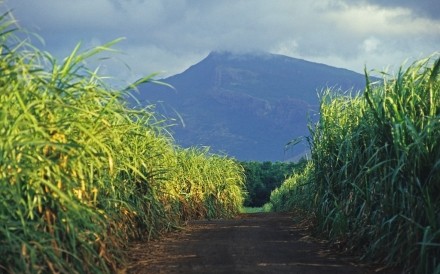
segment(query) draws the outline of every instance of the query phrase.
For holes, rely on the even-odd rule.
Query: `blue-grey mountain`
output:
[[[365,85],[364,75],[343,69],[284,56],[266,53],[248,54],[237,54],[226,52],[213,52],[200,62],[192,66],[182,73],[160,80],[173,86],[174,89],[164,86],[149,84],[140,85],[137,96],[142,104],[157,104],[157,110],[170,118],[175,118],[177,122],[172,128],[174,138],[178,144],[184,147],[193,146],[209,146],[213,152],[227,154],[240,160],[271,161],[281,161],[291,159],[307,151],[307,145],[303,142],[285,153],[285,145],[292,139],[309,134],[307,124],[309,119],[316,119],[319,103],[318,94],[323,90],[330,87],[344,91],[352,89],[363,89]]]

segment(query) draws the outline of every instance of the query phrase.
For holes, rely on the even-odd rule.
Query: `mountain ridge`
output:
[[[174,87],[174,91],[164,86],[145,84],[139,87],[140,93],[136,96],[142,104],[156,104],[158,111],[168,117],[178,119],[182,118],[184,124],[172,127],[176,142],[183,147],[192,146],[210,146],[213,152],[218,153],[223,152],[240,160],[273,161],[281,161],[303,154],[307,149],[305,144],[299,145],[287,154],[284,150],[285,144],[295,137],[308,135],[307,123],[309,119],[316,119],[319,104],[318,95],[319,91],[331,87],[342,90],[361,89],[366,85],[364,75],[344,69],[285,56],[266,53],[251,53],[242,54],[226,52],[211,52],[209,55],[183,72],[160,80]]]

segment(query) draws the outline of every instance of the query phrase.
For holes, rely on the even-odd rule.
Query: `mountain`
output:
[[[351,89],[360,90],[366,85],[364,75],[347,70],[280,55],[266,53],[248,54],[238,54],[227,52],[212,52],[204,59],[182,73],[160,80],[171,85],[174,89],[165,86],[148,83],[140,86],[136,97],[143,104],[156,104],[157,110],[170,118],[175,118],[178,123],[172,127],[173,135],[177,143],[183,147],[194,146],[210,146],[212,152],[225,153],[240,160],[271,161],[282,161],[304,154],[307,150],[307,146],[304,142],[285,152],[285,145],[294,138],[308,135],[307,123],[309,119],[316,119],[319,104],[318,95],[320,91],[329,87],[345,91]]]

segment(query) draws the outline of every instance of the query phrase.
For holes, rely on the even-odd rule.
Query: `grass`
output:
[[[252,214],[252,213],[256,213],[271,212],[268,210],[263,206],[261,207],[242,207],[240,210],[241,213]]]
[[[0,272],[19,273],[107,273],[123,270],[126,256],[124,250],[129,240],[150,238],[178,226],[191,218],[213,218],[231,216],[238,212],[243,201],[243,169],[234,159],[211,154],[208,149],[200,148],[183,149],[175,145],[163,122],[163,118],[156,116],[153,105],[134,109],[125,101],[137,84],[153,80],[148,76],[123,89],[114,89],[106,84],[97,70],[90,70],[85,64],[88,58],[110,51],[116,40],[96,48],[83,51],[79,44],[61,63],[46,52],[41,52],[32,45],[17,38],[16,33],[18,28],[7,13],[0,18],[0,197]]]
[[[311,128],[311,141],[312,157],[310,170],[294,175],[272,194],[271,201],[276,210],[287,210],[297,207],[306,210],[317,217],[319,230],[334,241],[343,242],[348,250],[362,253],[365,260],[378,262],[390,266],[401,266],[408,272],[423,273],[440,273],[440,192],[439,184],[440,180],[440,59],[437,53],[430,57],[416,62],[394,75],[382,74],[384,80],[371,84],[366,73],[367,84],[363,93],[343,95],[328,90],[321,96],[320,121]]]
[[[265,206],[270,208],[273,211],[289,211],[295,208],[299,208],[310,209],[312,205],[310,198],[313,194],[313,190],[311,187],[311,179],[313,167],[310,162],[299,170],[295,171],[289,178],[287,178],[281,186],[272,191],[270,198],[270,202]]]

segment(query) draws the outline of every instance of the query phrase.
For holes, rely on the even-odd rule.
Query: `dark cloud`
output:
[[[231,0],[213,1],[179,0],[42,0],[35,1],[22,0],[3,0],[7,7],[12,9],[21,26],[42,36],[46,42],[45,49],[59,57],[65,57],[80,40],[86,48],[107,42],[119,37],[127,38],[115,47],[124,53],[116,58],[122,62],[107,63],[107,71],[119,78],[130,79],[157,71],[166,71],[167,75],[178,73],[203,58],[212,50],[249,51],[268,51],[342,67],[361,72],[366,64],[371,68],[382,68],[389,64],[398,64],[407,58],[417,58],[439,50],[440,38],[440,24],[437,13],[440,1],[354,0],[321,0],[317,1],[287,0],[268,1],[264,0],[242,1]],[[127,63],[131,70],[124,74],[121,63]]]
[[[357,2],[365,3],[369,3],[384,7],[391,8],[396,8],[400,7],[403,8],[407,8],[413,11],[416,16],[427,17],[436,20],[440,20],[440,0],[363,0],[361,1],[345,0],[347,4],[351,4]]]
[[[403,0],[399,1],[397,0],[387,1],[383,1],[375,0],[375,2],[379,2],[376,4],[382,3],[386,3],[386,5],[390,5],[406,7],[411,9],[411,10],[415,11],[415,13],[420,15],[423,16],[427,16],[433,19],[439,20],[440,18],[440,1],[438,0]]]

